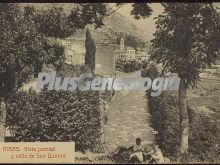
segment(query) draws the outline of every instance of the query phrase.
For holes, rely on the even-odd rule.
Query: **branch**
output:
[[[115,7],[117,7],[117,4],[116,4],[112,7],[111,7],[105,11],[107,12],[114,8]]]
[[[108,16],[109,16],[114,13],[119,9],[128,3],[125,3],[121,5],[117,8],[111,12],[105,15]]]

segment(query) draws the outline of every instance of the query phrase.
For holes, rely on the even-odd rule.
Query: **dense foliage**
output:
[[[139,70],[141,70],[147,68],[150,63],[147,61],[135,61],[137,60],[129,61],[117,60],[116,63],[116,70],[127,73],[129,72],[133,72]]]
[[[178,155],[178,151],[180,143],[179,117],[178,99],[176,95],[172,95],[165,92],[157,98],[151,97],[149,102],[150,108],[150,112],[152,115],[152,123],[155,130],[159,133],[156,135],[157,141],[164,155],[168,157],[172,160],[176,160]],[[203,114],[196,114],[194,110],[188,108],[189,111],[191,111],[190,122],[189,147],[188,153],[185,158],[185,161],[192,162],[219,162],[218,154],[219,156],[219,129],[217,126],[216,121],[217,120]]]
[[[180,78],[179,97],[179,107],[180,113],[179,117],[180,121],[179,125],[181,134],[180,152],[179,156],[183,161],[189,147],[189,136],[190,132],[189,125],[189,113],[187,110],[187,103],[186,96],[187,90],[190,86],[194,88],[200,80],[199,76],[203,69],[212,64],[220,54],[220,47],[218,43],[220,42],[220,33],[219,14],[214,7],[212,3],[162,3],[165,11],[157,17],[156,26],[156,31],[154,34],[155,38],[151,41],[152,45],[151,53],[151,59],[163,65],[163,71],[168,72],[177,73]]]
[[[189,155],[188,159],[191,161],[196,161],[215,162],[219,162],[220,160],[219,156],[220,154],[220,140],[219,142],[220,136],[220,129],[217,124],[217,119],[213,118],[213,117],[205,115],[206,114],[197,114],[195,110],[191,109],[192,113],[190,127],[191,133],[189,137]]]
[[[0,30],[1,31],[0,38],[1,41],[0,46],[0,83],[1,97],[8,97],[12,91],[16,91],[22,84],[27,81],[30,75],[34,74],[35,76],[41,71],[43,64],[52,64],[56,67],[60,67],[60,62],[62,59],[64,51],[60,44],[56,43],[56,39],[60,38],[62,39],[73,35],[76,30],[85,28],[86,24],[94,24],[98,27],[103,25],[101,22],[105,15],[106,11],[106,5],[101,3],[92,3],[80,4],[75,8],[74,8],[67,14],[62,7],[55,7],[57,6],[48,7],[48,10],[39,10],[29,6],[22,7],[17,4],[9,4],[5,3],[0,5],[0,21],[1,25]]]
[[[56,44],[49,46],[46,39],[38,32],[34,22],[30,18],[31,16],[27,18],[27,16],[22,14],[19,7],[17,5],[7,4],[0,4],[0,21],[1,25],[0,29],[1,33],[0,38],[1,41],[0,46],[0,82],[1,97],[6,97],[13,89],[17,89],[27,80],[29,75],[33,74],[41,70],[43,63],[52,63],[58,60],[63,54],[62,48]]]
[[[180,131],[178,126],[179,122],[179,114],[178,99],[175,95],[171,95],[167,93],[161,93],[163,94],[158,97],[149,97],[149,100],[150,112],[152,115],[152,123],[154,128],[158,133],[156,137],[157,141],[157,142],[165,156],[170,158],[172,161],[172,159],[176,159],[179,147],[180,139]]]
[[[162,63],[164,67],[163,70],[167,72],[168,71],[175,73],[178,73],[179,77],[184,81],[186,88],[190,86],[190,85],[194,87],[199,80],[199,74],[207,65],[211,65],[215,60],[219,54],[220,31],[219,16],[218,12],[214,8],[213,4],[209,3],[170,3],[166,4],[163,2],[164,12],[157,17],[156,26],[156,31],[154,34],[155,38],[151,41],[152,45],[151,55],[151,59],[158,63]]]
[[[0,45],[0,83],[1,97],[8,97],[12,91],[16,91],[22,84],[22,83],[27,81],[29,76],[33,74],[36,76],[38,72],[42,69],[43,64],[48,63],[60,66],[60,60],[63,55],[63,51],[60,45],[55,45],[51,43],[48,48],[48,38],[54,39],[61,38],[65,38],[73,35],[76,30],[85,28],[89,24],[94,24],[96,28],[103,26],[103,21],[104,17],[116,11],[116,10],[108,14],[109,10],[105,3],[80,3],[71,9],[69,13],[64,11],[63,7],[51,6],[46,9],[48,10],[40,10],[30,6],[21,7],[17,4],[4,3],[0,5],[0,25],[1,23],[0,32],[1,30],[0,37],[1,42]],[[144,8],[139,5],[134,5],[132,14],[135,16],[141,15],[141,17],[147,16],[151,13],[138,13],[138,8]],[[117,4],[119,7],[125,4]],[[146,3],[145,7],[148,7]]]
[[[141,18],[146,18],[150,16],[153,10],[151,8],[148,3],[135,3],[133,4],[132,5],[133,9],[131,11],[131,15],[133,15],[136,20],[137,18],[137,20]]]
[[[35,141],[75,141],[76,145],[76,150],[84,151],[87,150],[96,151],[100,151],[100,130],[101,125],[100,114],[99,93],[90,91],[83,92],[77,91],[78,92],[56,91],[42,91],[38,93],[31,91],[25,92],[18,92],[12,96],[7,103],[7,126],[10,126],[10,129],[15,132],[15,141],[26,141],[30,142]]]
[[[168,157],[172,160],[178,159],[178,153],[180,142],[179,114],[179,103],[177,95],[174,93],[163,92],[159,97],[150,97],[150,91],[147,92],[149,101],[150,112],[152,116],[151,122],[153,127],[158,133],[156,136],[157,141],[164,155]],[[192,162],[217,162],[219,153],[219,136],[220,138],[219,130],[216,119],[210,116],[205,115],[196,113],[196,111],[188,107],[189,115],[190,130],[189,139],[189,149],[188,153],[185,158],[185,161]],[[153,78],[157,77],[159,73],[158,74],[157,67],[152,63],[149,67],[142,71],[143,76],[147,76]]]
[[[96,46],[94,40],[93,40],[90,32],[89,29],[87,29],[86,34],[85,46],[86,50],[85,57],[85,64],[90,67],[93,72],[95,69],[95,60]]]

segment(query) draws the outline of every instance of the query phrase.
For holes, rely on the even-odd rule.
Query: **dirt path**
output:
[[[124,91],[119,91],[121,92],[117,92],[110,104],[108,111],[108,118],[104,129],[105,133],[105,140],[106,152],[111,152],[115,150],[119,146],[123,146],[128,147],[134,144],[137,137],[142,138],[142,144],[145,145],[155,143],[153,132],[152,134],[153,129],[150,125],[150,114],[148,111],[148,105],[146,96],[144,91],[132,91],[128,92]]]

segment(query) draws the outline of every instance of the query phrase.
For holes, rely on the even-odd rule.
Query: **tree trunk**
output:
[[[0,142],[4,142],[5,140],[5,127],[6,113],[6,109],[4,101],[0,101]]]
[[[189,131],[189,120],[187,108],[186,92],[186,88],[183,79],[181,79],[180,83],[179,94],[180,116],[180,130],[181,135],[180,150],[180,154],[183,155],[187,153],[188,147]]]

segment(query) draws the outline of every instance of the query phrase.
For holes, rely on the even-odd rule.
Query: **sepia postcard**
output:
[[[82,1],[43,3],[20,1],[23,3],[6,1],[0,2],[0,164],[5,163],[76,164],[161,164],[220,163],[220,2],[168,2],[160,0],[161,2],[146,1],[120,2],[86,2]]]

